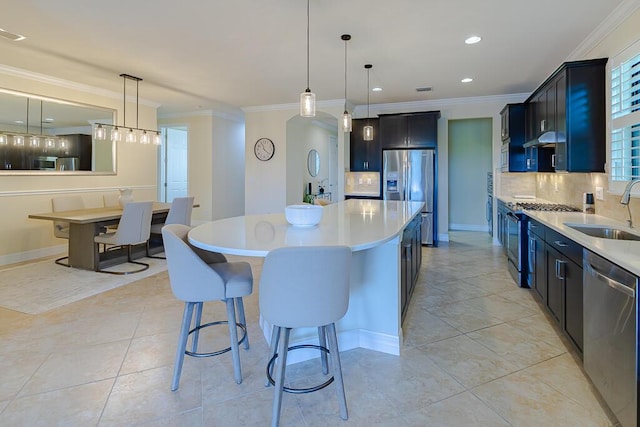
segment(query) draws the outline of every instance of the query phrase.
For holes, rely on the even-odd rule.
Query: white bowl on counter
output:
[[[303,227],[311,227],[316,225],[321,221],[323,210],[322,206],[307,204],[298,204],[296,205],[290,205],[285,208],[285,215],[287,222],[294,226]]]

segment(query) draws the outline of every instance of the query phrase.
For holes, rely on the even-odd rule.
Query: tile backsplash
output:
[[[620,204],[620,195],[608,193],[608,181],[606,173],[500,173],[497,196],[513,196],[517,194],[530,194],[550,202],[567,204],[582,209],[583,205],[583,193],[589,192],[595,194],[596,187],[603,187],[604,193],[604,200],[595,200],[595,209],[597,214],[623,222],[628,219],[628,211],[626,206]],[[632,198],[630,204],[633,222],[640,227],[640,199]]]
[[[347,172],[345,175],[345,194],[372,194],[379,195],[380,189],[380,172]]]

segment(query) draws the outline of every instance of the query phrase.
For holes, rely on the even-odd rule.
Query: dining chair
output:
[[[168,224],[162,230],[171,289],[177,299],[184,301],[183,316],[175,359],[171,390],[174,391],[178,389],[185,354],[194,357],[203,357],[216,356],[231,351],[233,362],[235,380],[239,385],[242,381],[242,377],[239,350],[239,346],[242,342],[245,349],[250,349],[243,301],[243,297],[251,294],[253,289],[253,278],[250,265],[246,262],[222,262],[208,263],[208,259],[203,259],[188,242],[187,237],[190,227],[182,224]],[[198,353],[198,332],[205,327],[227,324],[229,329],[230,341],[229,347],[208,353]],[[227,320],[210,322],[203,325],[201,321],[204,301],[220,300],[226,304]],[[191,350],[187,350],[187,344],[190,334],[192,337]],[[238,327],[242,332],[242,337],[238,338]],[[195,322],[192,330],[191,325],[194,320],[194,307],[195,309]]]
[[[103,203],[104,207],[120,207],[119,197],[120,197],[119,193],[111,192],[112,193],[103,194]]]
[[[271,426],[279,426],[283,392],[300,394],[317,391],[331,384],[335,378],[341,418],[348,419],[347,407],[335,327],[335,323],[345,315],[349,301],[350,266],[352,254],[350,248],[345,246],[300,246],[275,249],[268,253],[264,262],[260,280],[259,304],[261,316],[273,327],[270,345],[270,358],[267,368],[267,383],[275,386]],[[320,350],[323,374],[330,372],[334,375],[324,383],[317,386],[301,389],[284,387],[287,352],[301,348],[314,348]],[[289,347],[289,339],[292,328],[318,328],[319,345],[303,344]],[[326,353],[330,354],[331,370],[327,365]],[[276,363],[276,378],[271,377]]]
[[[172,202],[170,209],[164,222],[151,225],[151,234],[162,234],[162,227],[169,224],[181,224],[189,226],[191,225],[191,216],[193,207],[194,197],[175,197]],[[150,253],[150,240],[147,244],[147,249],[146,256],[152,258],[164,259],[167,257],[152,255]]]
[[[101,234],[94,237],[94,244],[99,245],[126,246],[127,250],[127,262],[143,266],[133,271],[112,271],[104,270],[99,268],[99,263],[96,263],[96,271],[104,273],[123,275],[140,272],[148,269],[150,264],[132,260],[132,245],[146,244],[149,239],[152,214],[153,202],[149,201],[147,202],[131,202],[125,205],[121,218],[115,231]],[[98,254],[98,246],[94,249]]]
[[[85,207],[83,199],[81,196],[63,196],[59,197],[54,197],[51,199],[53,212],[57,212],[75,210],[84,209]],[[55,221],[53,223],[54,236],[60,238],[69,240],[70,226],[69,222]],[[55,263],[62,266],[71,267],[68,263],[62,262],[68,259],[68,255],[57,259],[56,258]]]

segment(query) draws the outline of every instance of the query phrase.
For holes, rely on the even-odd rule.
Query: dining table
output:
[[[123,213],[123,207],[118,206],[114,207],[100,207],[75,210],[29,214],[28,218],[34,219],[65,222],[69,223],[68,258],[69,267],[91,270],[103,269],[118,264],[126,262],[127,258],[126,251],[106,251],[100,252],[98,246],[94,241],[94,237],[103,232],[110,226],[117,226]],[[172,203],[153,202],[152,223],[164,223]],[[161,236],[151,242],[150,249],[151,254],[163,251]],[[144,256],[146,252],[146,244],[144,248],[133,249],[133,258]]]
[[[301,227],[289,224],[286,220],[284,212],[246,215],[212,221],[197,226],[189,231],[188,240],[194,247],[223,254],[265,258],[270,251],[283,247],[341,245],[351,247],[352,254],[349,307],[347,313],[336,325],[341,350],[359,347],[399,355],[402,342],[401,309],[401,241],[404,228],[421,212],[423,202],[350,199],[324,206],[321,221],[314,227]],[[317,338],[316,328],[300,328],[292,331],[291,345],[308,344]],[[271,326],[260,315],[260,324],[265,340],[270,342]],[[292,362],[314,358],[314,354],[301,351],[291,355]]]

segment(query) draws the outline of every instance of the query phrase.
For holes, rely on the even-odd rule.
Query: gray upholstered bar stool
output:
[[[239,344],[244,342],[244,348],[249,350],[249,345],[244,308],[242,297],[251,295],[253,286],[253,278],[249,262],[225,262],[225,257],[201,257],[196,250],[188,242],[187,237],[190,227],[180,224],[170,224],[163,227],[162,231],[171,287],[175,297],[185,302],[182,324],[176,354],[171,390],[175,392],[178,388],[185,354],[196,357],[214,356],[231,351],[233,360],[235,379],[239,385],[242,381],[239,351]],[[230,347],[210,353],[197,353],[198,335],[200,328],[228,323],[230,338]],[[227,320],[212,322],[201,325],[202,308],[204,301],[220,300],[226,303]],[[186,350],[188,338],[193,333],[191,351]],[[190,329],[193,319],[194,307],[196,312],[194,329]],[[242,330],[243,336],[238,340],[238,327]],[[236,304],[237,310],[238,323],[236,319]]]
[[[269,252],[264,262],[260,281],[259,304],[262,317],[273,326],[270,353],[271,359],[267,367],[267,377],[271,377],[271,370],[274,360],[277,360],[274,398],[272,414],[272,426],[278,426],[282,403],[283,391],[298,393],[316,391],[329,385],[335,377],[341,417],[346,420],[348,415],[335,326],[335,322],[343,317],[348,308],[351,253],[350,248],[345,246],[317,246],[313,247],[285,247]],[[326,342],[330,357],[332,378],[320,386],[299,390],[284,387],[287,351],[299,346],[288,348],[291,328],[310,328],[318,328],[323,370],[326,374]]]

